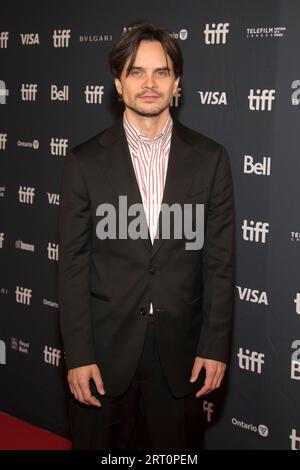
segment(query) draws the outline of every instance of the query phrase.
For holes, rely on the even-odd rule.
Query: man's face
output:
[[[115,83],[118,93],[122,95],[125,106],[133,111],[140,116],[151,117],[160,115],[163,111],[169,107],[172,98],[177,89],[179,82],[179,77],[175,79],[172,62],[168,55],[166,60],[166,55],[160,42],[141,41],[136,56],[133,66],[126,78],[127,67],[131,58],[127,59],[123,70],[120,79],[115,79]]]

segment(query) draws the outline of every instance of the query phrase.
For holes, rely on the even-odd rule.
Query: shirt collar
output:
[[[135,150],[137,150],[138,142],[143,142],[150,143],[149,138],[144,135],[131,123],[129,121],[126,116],[125,111],[123,114],[123,123],[127,138],[131,147]],[[155,136],[152,142],[154,142],[161,139],[161,143],[162,147],[166,146],[170,139],[173,125],[173,121],[170,115],[169,115],[167,120],[163,128],[160,133]]]

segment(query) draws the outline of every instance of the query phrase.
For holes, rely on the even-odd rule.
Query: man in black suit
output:
[[[150,450],[176,450],[199,449],[201,440],[202,412],[199,397],[207,394],[221,385],[228,359],[232,312],[234,261],[234,207],[232,181],[229,159],[224,147],[211,139],[186,127],[169,114],[169,104],[177,89],[182,72],[183,61],[179,46],[166,30],[143,22],[123,34],[110,53],[109,64],[115,80],[115,86],[125,105],[124,115],[116,124],[69,152],[66,158],[61,188],[59,286],[60,317],[71,393],[71,427],[74,449],[101,449],[132,448],[138,419],[142,417],[147,439],[145,447]],[[190,208],[189,231],[179,230],[186,206]],[[192,244],[190,235],[198,236],[203,230],[205,242]],[[134,214],[135,203],[140,208],[139,233]],[[167,219],[163,207],[171,209]]]

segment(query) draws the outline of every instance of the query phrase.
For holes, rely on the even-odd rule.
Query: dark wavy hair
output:
[[[109,55],[108,64],[110,70],[114,78],[120,78],[126,62],[129,57],[130,59],[126,76],[128,76],[136,57],[137,51],[141,41],[156,41],[160,42],[165,52],[166,56],[168,55],[172,61],[175,78],[181,77],[183,74],[183,60],[182,53],[179,46],[166,29],[162,27],[157,27],[147,21],[134,24],[121,35],[121,37],[113,47]]]

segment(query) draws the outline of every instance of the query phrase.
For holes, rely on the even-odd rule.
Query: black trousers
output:
[[[171,392],[165,379],[160,360],[155,336],[154,315],[148,315],[148,323],[146,336],[142,354],[134,377],[129,387],[125,393],[117,397],[110,397],[102,396],[100,400],[103,405],[99,408],[81,404],[72,398],[70,405],[70,421],[73,440],[73,449],[113,450],[120,449],[139,449],[151,451],[162,450],[200,450],[204,431],[204,416],[202,406],[202,400],[195,397],[195,392],[181,398],[176,398]]]

